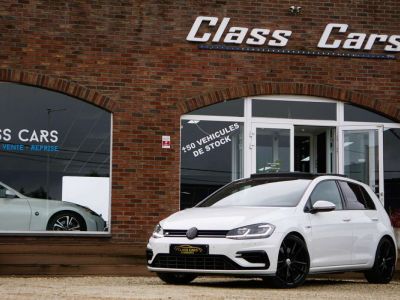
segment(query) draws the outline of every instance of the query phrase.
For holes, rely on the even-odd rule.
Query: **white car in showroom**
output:
[[[73,203],[65,201],[31,198],[24,195],[18,192],[5,184],[0,182],[0,231],[16,231],[20,232],[31,231],[104,231],[106,227],[106,223],[101,216],[89,208]]]
[[[156,226],[147,246],[148,269],[156,273],[165,283],[180,284],[189,283],[201,274],[223,274],[257,276],[276,287],[287,288],[296,287],[304,282],[308,274],[353,271],[364,272],[366,279],[372,283],[389,283],[393,277],[397,256],[395,235],[386,211],[371,189],[366,185],[339,175],[327,175],[296,173],[272,173],[268,174],[256,174],[248,178],[235,181],[223,187],[199,203],[196,207],[180,211],[163,220]]]

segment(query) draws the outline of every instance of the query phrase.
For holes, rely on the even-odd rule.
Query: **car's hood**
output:
[[[269,207],[248,207],[232,206],[230,207],[203,207],[187,209],[174,214],[160,222],[160,225],[165,229],[188,229],[192,227],[196,227],[201,230],[228,230],[242,226],[265,222],[273,224],[276,221],[289,216],[294,213],[295,208],[291,207],[287,208]]]
[[[30,205],[34,207],[43,207],[54,208],[63,206],[64,207],[77,207],[77,204],[70,202],[58,200],[51,199],[31,198],[26,197],[28,198],[24,198],[29,201]]]

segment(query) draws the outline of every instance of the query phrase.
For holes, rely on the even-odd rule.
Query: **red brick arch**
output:
[[[303,83],[274,83],[269,82],[265,83],[258,83],[234,86],[223,89],[211,91],[186,100],[179,104],[180,113],[183,114],[205,106],[237,98],[244,97],[264,95],[300,95],[322,97],[355,104],[377,112],[395,120],[400,121],[400,116],[398,107],[392,104],[382,102],[369,96],[365,93],[361,93],[343,89],[328,85]]]
[[[53,76],[19,70],[7,69],[0,69],[0,81],[7,82],[18,83],[33,86],[50,90],[63,93],[70,96],[80,99],[100,107],[111,112],[115,111],[117,106],[115,102],[110,98],[101,94],[94,90],[87,88],[72,81]]]

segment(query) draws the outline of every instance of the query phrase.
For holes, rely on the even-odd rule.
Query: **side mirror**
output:
[[[313,213],[323,212],[327,212],[335,210],[336,207],[335,204],[329,201],[321,200],[319,200],[315,202],[310,212]]]
[[[7,199],[12,199],[17,198],[17,196],[13,191],[7,190],[6,189],[5,195]]]

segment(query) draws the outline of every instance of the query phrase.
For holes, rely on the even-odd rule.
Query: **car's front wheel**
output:
[[[303,240],[295,235],[288,235],[283,241],[280,247],[279,251],[276,276],[263,278],[266,282],[274,287],[281,288],[293,288],[302,284],[305,280],[308,274],[310,262],[309,255],[306,244]]]
[[[71,212],[67,211],[65,212],[57,213],[51,217],[47,225],[47,226],[46,230],[51,231],[86,231],[86,225],[84,219],[78,214],[74,212]]]
[[[369,283],[383,283],[381,284],[389,283],[393,277],[395,269],[396,255],[396,250],[394,245],[392,241],[387,237],[383,237],[380,241],[377,248],[375,258],[374,264],[371,270],[365,271],[365,277]]]
[[[171,284],[187,284],[194,280],[194,279],[198,276],[194,274],[180,273],[157,273],[158,277],[163,281],[166,283]]]

